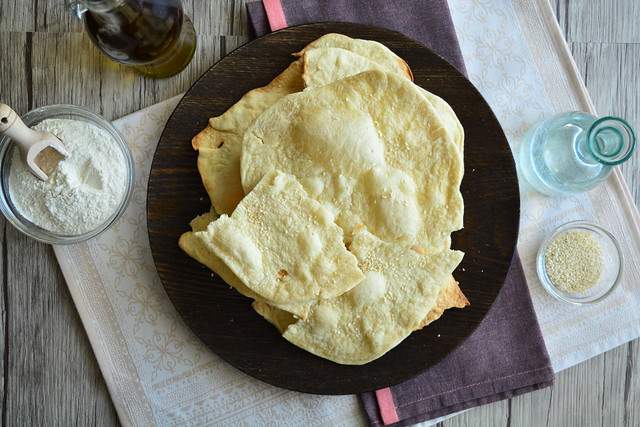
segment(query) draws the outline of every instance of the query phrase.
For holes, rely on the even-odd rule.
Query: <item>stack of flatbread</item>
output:
[[[197,166],[213,209],[190,222],[192,230],[180,236],[180,248],[219,275],[225,282],[252,300],[254,309],[275,326],[288,341],[316,355],[343,364],[363,364],[380,357],[418,329],[439,318],[445,309],[469,305],[452,275],[464,254],[451,248],[451,233],[463,227],[463,200],[459,189],[463,174],[463,128],[447,102],[414,84],[408,64],[379,42],[327,34],[293,55],[298,58],[267,86],[250,91],[221,116],[210,119],[208,126],[191,141],[199,153]]]

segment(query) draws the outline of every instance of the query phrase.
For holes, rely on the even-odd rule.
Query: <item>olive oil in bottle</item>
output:
[[[192,23],[184,13],[179,0],[81,0],[70,4],[70,10],[83,19],[87,33],[95,46],[107,57],[119,63],[133,67],[144,76],[150,78],[164,78],[172,76],[183,70],[192,59],[196,44],[195,32]]]

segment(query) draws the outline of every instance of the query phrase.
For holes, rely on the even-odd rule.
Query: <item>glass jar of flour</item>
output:
[[[21,118],[32,129],[49,131],[62,140],[68,152],[66,158],[62,160],[47,181],[41,181],[28,170],[11,140],[5,136],[0,139],[0,161],[1,169],[0,192],[0,209],[9,222],[22,232],[42,242],[54,244],[70,244],[88,240],[108,228],[122,215],[130,199],[133,183],[133,164],[130,151],[122,136],[112,124],[89,110],[73,105],[52,105],[32,110]]]

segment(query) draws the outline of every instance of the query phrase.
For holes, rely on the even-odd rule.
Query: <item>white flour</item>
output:
[[[109,218],[119,206],[126,188],[127,173],[125,159],[120,149],[109,133],[87,122],[68,119],[46,119],[32,129],[51,132],[63,141],[68,152],[68,156],[60,162],[48,181],[44,182],[35,177],[21,161],[18,150],[14,150],[9,179],[9,191],[11,199],[20,213],[33,223],[47,230],[64,235],[75,235],[88,232],[96,228]]]

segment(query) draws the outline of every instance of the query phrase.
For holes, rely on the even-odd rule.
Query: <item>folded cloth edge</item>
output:
[[[288,26],[285,15],[283,11],[282,6],[280,0],[262,0],[263,5],[267,16],[268,21],[270,25],[271,31],[276,31],[280,29],[285,28]]]
[[[551,379],[533,384],[527,385],[500,393],[495,393],[483,396],[446,407],[440,408],[436,410],[425,412],[415,416],[411,416],[395,422],[386,419],[381,414],[381,418],[377,420],[371,420],[371,426],[377,426],[382,425],[394,427],[401,427],[432,420],[449,415],[453,415],[465,410],[515,397],[551,386],[553,383],[553,376]],[[380,404],[379,399],[372,399],[375,404]],[[378,412],[382,413],[381,408]],[[539,368],[542,370],[547,368]]]

